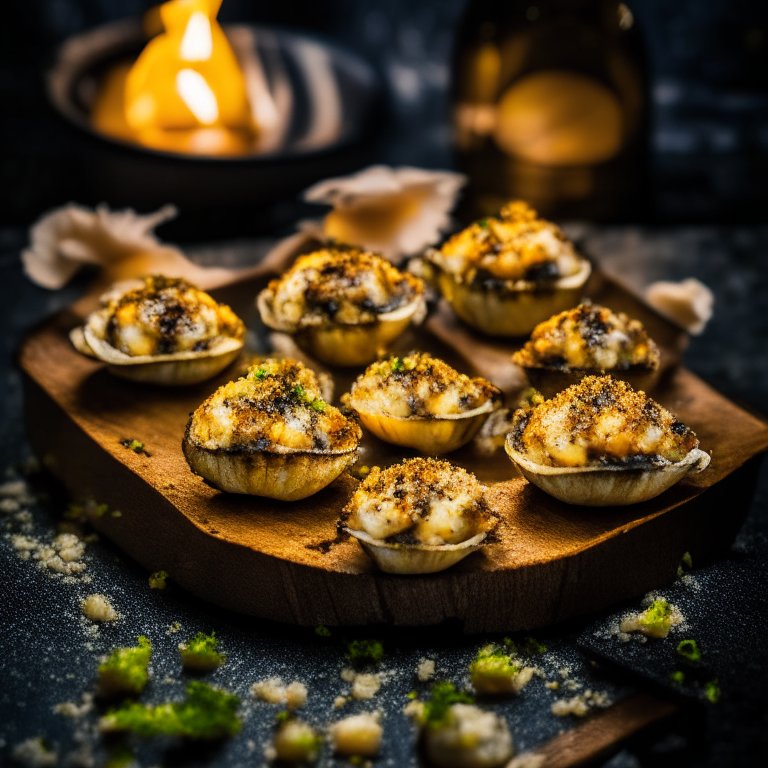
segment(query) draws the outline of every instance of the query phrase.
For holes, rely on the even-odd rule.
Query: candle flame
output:
[[[106,78],[92,114],[94,125],[105,133],[159,149],[204,154],[242,154],[252,145],[256,134],[256,127],[243,73],[232,48],[216,19],[221,0],[170,0],[151,13],[162,22],[162,31],[152,38],[131,67],[117,68]]]

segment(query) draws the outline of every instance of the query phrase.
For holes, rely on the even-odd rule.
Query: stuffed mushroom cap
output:
[[[382,315],[388,315],[423,297],[424,286],[421,280],[407,273],[401,272],[384,259],[370,252],[355,247],[328,247],[303,256],[281,277],[272,281],[261,295],[259,305],[264,321],[275,329],[290,333],[311,327],[331,324],[345,326],[363,325],[376,322]]]
[[[471,473],[446,461],[433,459],[415,458],[384,469],[375,466],[357,489],[344,510],[342,520],[348,530],[360,532],[373,539],[395,544],[436,546],[458,545],[492,529],[496,522],[485,498],[486,489]]]
[[[372,364],[354,383],[350,393],[345,399],[356,410],[377,412],[400,418],[429,418],[460,415],[475,410],[488,403],[499,404],[502,398],[500,390],[483,378],[472,378],[455,370],[445,362],[426,353],[413,352],[403,357],[393,357]]]
[[[575,385],[533,408],[516,412],[508,440],[509,446],[539,466],[563,468],[612,465],[661,467],[681,461],[699,445],[695,433],[675,418],[672,414],[641,391],[636,391],[627,383],[608,376],[588,376]]]
[[[557,370],[587,369],[596,370],[626,370],[638,365],[654,371],[659,365],[659,350],[639,320],[631,319],[623,313],[614,313],[608,308],[586,302],[572,309],[564,311],[537,325],[525,346],[513,355],[513,362],[525,368],[549,368]]]
[[[487,283],[512,286],[517,283],[547,284],[575,275],[581,270],[584,260],[558,226],[551,222],[538,218],[536,211],[521,201],[513,201],[503,207],[498,217],[488,217],[479,220],[453,236],[437,251],[431,251],[429,258],[460,282],[472,284]]]
[[[206,400],[192,415],[187,430],[187,439],[200,448],[215,451],[256,451],[274,453],[305,452],[342,453],[355,450],[361,437],[361,429],[356,422],[346,417],[335,407],[325,402],[317,376],[301,363],[290,359],[280,361],[269,359],[250,367],[246,376],[223,385]]]
[[[125,355],[136,357],[204,352],[214,347],[223,339],[242,339],[246,333],[243,323],[228,306],[217,302],[208,294],[182,279],[156,275],[145,277],[140,285],[118,295],[110,295],[103,308],[89,317],[86,325],[97,337]]]

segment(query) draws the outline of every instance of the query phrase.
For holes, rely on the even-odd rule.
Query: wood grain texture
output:
[[[621,741],[678,712],[676,705],[645,694],[636,694],[591,717],[583,723],[544,744],[531,754],[541,758],[540,768],[574,768],[592,763],[597,759],[607,757]]]
[[[93,524],[149,570],[166,569],[173,580],[200,597],[239,612],[302,625],[359,625],[383,622],[406,625],[436,624],[452,617],[462,620],[466,632],[528,630],[601,608],[672,581],[682,554],[689,550],[696,560],[727,542],[736,514],[726,500],[739,490],[739,467],[768,446],[768,424],[732,403],[677,364],[686,337],[619,286],[596,275],[588,292],[596,300],[641,318],[662,349],[664,372],[657,398],[697,432],[703,449],[713,451],[711,467],[648,503],[625,508],[591,509],[564,505],[520,479],[503,452],[489,459],[470,446],[450,455],[451,460],[475,472],[490,488],[490,501],[501,516],[500,541],[472,555],[446,573],[402,578],[378,573],[355,540],[334,543],[338,514],[357,484],[347,474],[314,497],[291,503],[222,494],[191,473],[180,450],[187,417],[205,397],[238,372],[238,363],[215,380],[190,388],[164,389],[122,381],[107,374],[102,365],[76,353],[66,335],[95,304],[91,297],[47,321],[28,336],[19,353],[25,375],[27,416],[32,443],[76,497],[90,496],[122,512],[121,517],[103,516]],[[464,370],[488,376],[513,398],[525,383],[508,358],[517,346],[479,337],[456,320],[442,305],[421,330],[408,332],[395,349],[426,348]],[[270,275],[267,267],[213,293],[242,315],[250,329],[259,328],[252,300]],[[388,464],[414,454],[365,436],[360,464]],[[125,438],[142,440],[151,456],[138,455],[120,444]],[[337,397],[346,390],[356,372],[336,374]],[[285,337],[272,339],[279,349],[291,349]]]

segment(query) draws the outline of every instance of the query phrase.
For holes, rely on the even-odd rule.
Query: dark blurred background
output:
[[[636,0],[629,4],[647,44],[652,107],[650,207],[626,218],[653,223],[755,223],[763,221],[766,197],[764,189],[768,160],[768,3],[745,0]],[[384,83],[385,120],[366,160],[440,168],[452,166],[450,111],[451,53],[456,28],[467,0],[328,0],[321,2],[252,3],[245,0],[224,0],[219,20],[291,25],[332,39],[372,63]],[[140,0],[5,0],[0,35],[0,160],[2,175],[0,224],[26,225],[48,208],[73,200],[93,204],[79,184],[80,174],[70,138],[46,104],[43,81],[59,44],[71,35],[107,21],[142,13],[153,3]],[[253,227],[265,230],[277,222],[274,217],[263,217]]]

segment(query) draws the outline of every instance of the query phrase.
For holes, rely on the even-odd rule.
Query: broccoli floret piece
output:
[[[669,632],[672,625],[671,612],[671,607],[666,599],[657,599],[643,612],[638,616],[637,621],[639,627],[642,632],[653,637],[665,637]]]
[[[719,701],[721,694],[721,690],[717,679],[714,679],[704,684],[704,694],[708,701],[713,704]]]
[[[331,632],[328,628],[323,625],[318,625],[314,630],[315,634],[321,637],[331,637]]]
[[[354,665],[361,666],[367,663],[379,664],[383,656],[383,646],[380,641],[368,640],[356,640],[349,643],[347,657]]]
[[[150,588],[155,589],[164,589],[166,586],[166,581],[169,575],[166,571],[162,570],[161,571],[155,572],[150,575],[148,580]]]
[[[702,655],[700,650],[697,645],[696,641],[692,639],[687,639],[680,642],[677,647],[677,653],[689,660],[689,661],[696,662],[700,661]]]
[[[488,645],[480,649],[476,658],[470,665],[471,682],[478,692],[483,694],[516,693],[530,680],[530,676],[520,676],[524,666],[515,663],[511,657],[502,649],[494,645]]]
[[[209,636],[201,632],[185,644],[181,644],[178,646],[181,653],[182,663],[185,668],[203,671],[215,669],[225,662],[226,656],[217,652],[218,642],[213,631]]]
[[[167,735],[210,740],[235,735],[241,729],[241,722],[236,713],[240,702],[238,697],[210,686],[200,681],[192,681],[187,688],[187,697],[184,701],[151,706],[132,702],[112,710],[101,720],[101,729],[107,731],[129,731],[144,737]]]
[[[457,691],[452,683],[445,681],[436,683],[432,688],[430,699],[425,702],[423,718],[424,724],[431,727],[438,727],[445,722],[449,709],[453,704],[460,703],[472,704],[475,700],[466,693]]]
[[[152,649],[150,641],[142,635],[138,640],[138,646],[132,647],[116,648],[110,655],[98,668],[98,687],[100,695],[107,697],[121,693],[130,694],[139,694],[146,685],[148,678],[147,669]]]
[[[685,679],[685,674],[681,671],[675,671],[670,673],[669,677],[672,682],[679,685],[682,685]]]

